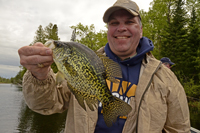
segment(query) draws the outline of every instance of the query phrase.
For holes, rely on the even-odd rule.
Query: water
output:
[[[41,115],[30,110],[25,103],[22,93],[21,89],[14,85],[8,84],[0,84],[0,133],[61,133],[64,131],[66,116],[67,111],[61,114],[56,114],[48,116]],[[193,127],[200,130],[200,112],[190,107],[191,123],[192,127]]]
[[[14,85],[8,84],[0,84],[0,133],[61,133],[64,131],[66,116],[67,111],[61,114],[56,114],[48,116],[41,115],[30,110],[25,103],[22,93],[21,89]]]

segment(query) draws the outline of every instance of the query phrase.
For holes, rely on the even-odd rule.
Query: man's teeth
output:
[[[125,39],[129,37],[127,37],[115,37],[118,39]]]

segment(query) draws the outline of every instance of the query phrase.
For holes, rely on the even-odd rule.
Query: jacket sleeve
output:
[[[67,86],[67,82],[65,81],[63,81],[60,85],[56,85],[55,80],[55,75],[52,70],[50,72],[47,79],[42,81],[37,79],[27,70],[23,78],[23,93],[26,103],[30,109],[38,113],[45,115],[49,115],[55,113],[61,113],[67,109],[68,107],[69,100],[71,93]]]
[[[168,104],[167,111],[167,116],[165,125],[164,130],[167,133],[175,132],[180,133],[190,133],[190,121],[188,104],[186,96],[184,89],[180,83],[175,75],[171,71],[170,75],[167,80],[168,80],[168,85],[169,89],[167,99],[167,106]]]

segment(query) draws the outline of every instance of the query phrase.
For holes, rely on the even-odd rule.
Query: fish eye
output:
[[[55,40],[56,47],[60,47],[62,44],[60,42],[56,41]]]

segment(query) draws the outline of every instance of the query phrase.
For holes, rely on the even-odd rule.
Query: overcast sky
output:
[[[102,19],[104,13],[107,8],[113,5],[116,0],[0,0],[0,76],[6,78],[15,77],[19,70],[20,63],[19,62],[18,49],[22,47],[30,44],[33,40],[36,31],[41,24],[44,28],[50,23],[57,24],[58,28],[58,35],[62,41],[70,41],[72,30],[69,26],[76,25],[80,22],[84,25],[88,25],[94,24],[96,31],[102,30],[106,30],[105,25]],[[148,11],[150,4],[153,0],[134,0],[142,10]]]

